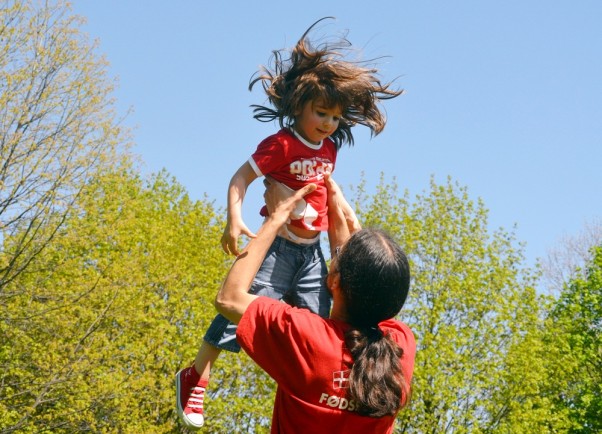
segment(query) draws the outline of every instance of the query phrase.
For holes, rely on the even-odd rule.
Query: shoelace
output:
[[[200,412],[194,410],[199,409],[202,414],[203,407],[203,403],[205,388],[197,386],[191,388],[191,394],[185,406],[195,412]]]

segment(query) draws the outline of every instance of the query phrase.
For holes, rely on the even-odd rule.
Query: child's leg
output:
[[[214,319],[207,330],[194,362],[193,366],[181,370],[176,376],[177,407],[179,415],[186,426],[199,429],[204,424],[203,406],[204,394],[210,378],[211,370],[216,362],[222,350],[234,352],[240,352],[240,347],[236,341],[236,326],[230,322],[223,316],[218,314]],[[289,289],[294,275],[298,267],[293,262],[281,259],[282,253],[277,253],[283,249],[286,243],[284,239],[277,239],[270,249],[255,279],[251,288],[252,293],[277,299],[281,299],[285,291]]]
[[[331,304],[331,296],[326,285],[326,276],[328,272],[325,260],[319,243],[315,243],[317,244],[306,247],[303,252],[304,262],[295,280],[292,284],[294,290],[291,294],[287,294],[288,302],[297,307],[305,308],[325,318],[329,316]]]
[[[250,289],[250,293],[280,300],[290,288],[299,267],[298,260],[295,255],[291,256],[287,249],[289,242],[278,236],[268,251],[264,260],[254,279]],[[236,340],[236,326],[218,313],[204,335],[204,341],[195,360],[195,368],[202,377],[208,377],[212,366],[223,349],[232,352],[240,352],[240,347]]]
[[[217,315],[212,322],[206,333],[202,344],[198,351],[193,365],[178,372],[176,376],[176,405],[178,414],[185,425],[196,430],[204,425],[204,399],[206,390],[208,386],[211,370],[222,350],[226,349],[237,352],[240,348],[235,340],[235,326],[221,315]]]
[[[216,361],[220,354],[222,350],[219,348],[203,340],[203,342],[198,352],[194,362],[194,366],[201,379],[209,380],[211,368]]]

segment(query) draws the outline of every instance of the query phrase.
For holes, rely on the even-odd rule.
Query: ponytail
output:
[[[348,323],[353,327],[345,334],[345,341],[354,361],[350,375],[349,398],[355,401],[359,414],[375,417],[395,415],[403,405],[408,403],[409,385],[404,376],[401,361],[403,350],[391,337],[383,333],[378,324],[397,315],[405,302],[410,287],[410,272],[407,257],[398,244],[387,233],[377,229],[363,229],[351,236],[342,249],[335,264],[335,271],[340,275],[340,286],[348,316]]]
[[[349,379],[351,384],[347,396],[356,403],[358,414],[374,417],[393,416],[408,402],[408,396],[409,388],[404,376],[401,361],[403,350],[390,336],[384,335],[378,327],[373,327],[362,330],[357,328],[352,329],[346,333],[345,338],[346,344],[352,355],[354,360]]]

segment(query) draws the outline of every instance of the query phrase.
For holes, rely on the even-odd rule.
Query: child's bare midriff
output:
[[[311,240],[317,237],[320,233],[320,231],[304,229],[290,224],[286,224],[286,229],[280,231],[280,235],[290,240],[295,241],[295,240],[291,238],[289,234],[291,234],[297,237],[302,239]]]

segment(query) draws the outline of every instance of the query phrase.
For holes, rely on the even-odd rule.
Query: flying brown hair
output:
[[[250,91],[258,81],[262,84],[272,107],[252,105],[255,119],[264,122],[268,122],[278,119],[281,128],[293,126],[296,115],[300,113],[305,103],[320,99],[326,107],[339,107],[343,114],[338,128],[331,137],[338,149],[345,143],[353,145],[352,125],[359,124],[369,127],[373,136],[378,134],[385,128],[386,118],[380,107],[380,102],[401,95],[404,91],[391,89],[391,82],[382,84],[377,75],[379,70],[364,66],[367,61],[353,61],[345,60],[345,54],[350,50],[351,44],[344,36],[332,44],[324,43],[314,48],[308,38],[309,32],[320,22],[331,17],[324,17],[310,26],[290,52],[290,57],[286,58],[289,50],[273,50],[272,68],[264,66],[252,77],[249,86]]]

